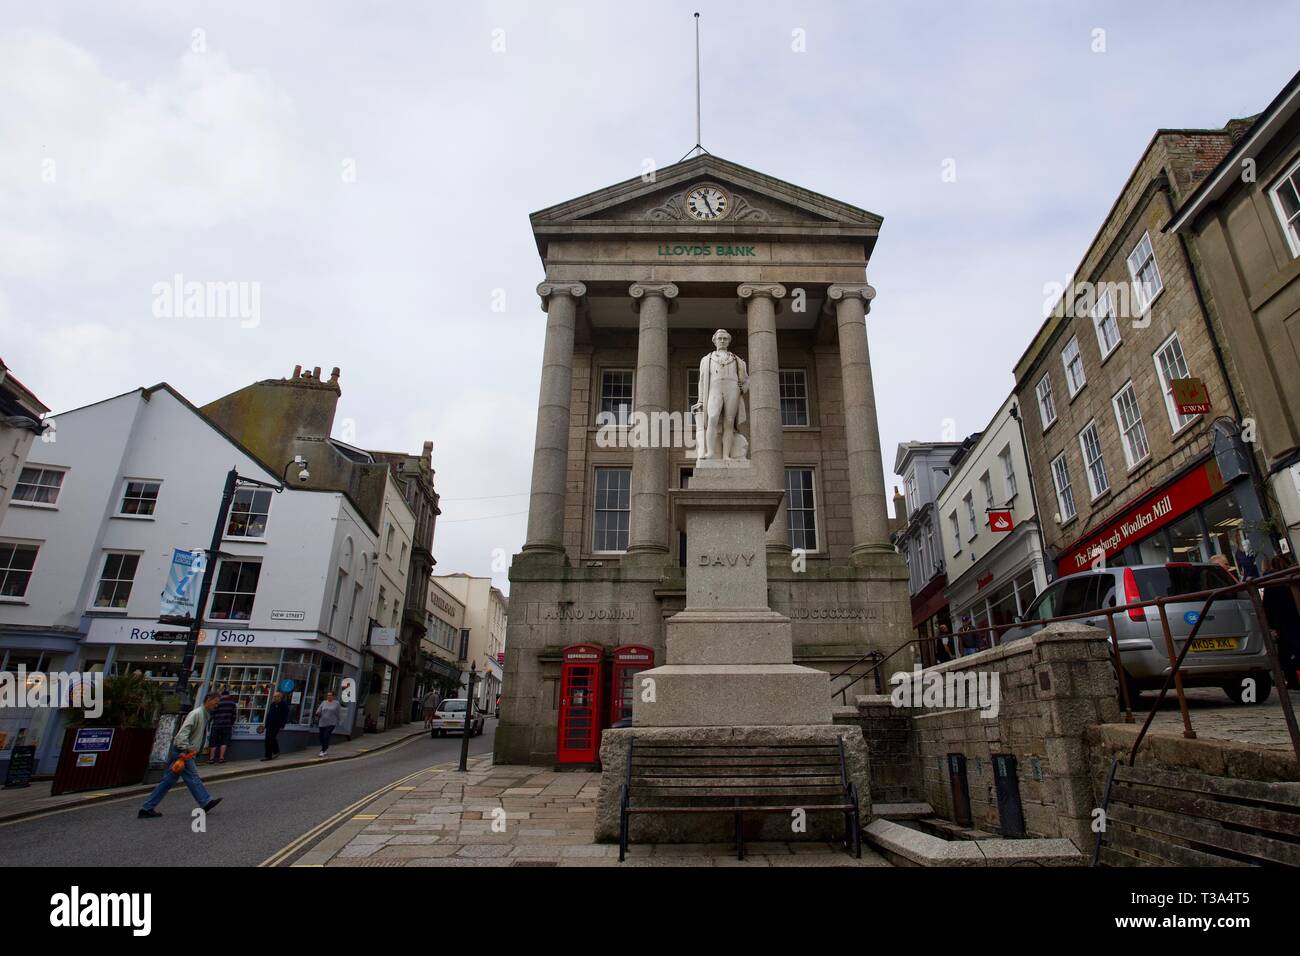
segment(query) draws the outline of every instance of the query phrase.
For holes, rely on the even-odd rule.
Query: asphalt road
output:
[[[144,796],[94,803],[41,817],[0,824],[0,866],[113,866],[138,867],[158,865],[247,866],[258,864],[320,823],[367,795],[418,770],[459,759],[461,739],[455,736],[435,740],[425,734],[383,751],[351,759],[330,761],[239,779],[206,784],[211,794],[224,800],[207,817],[207,832],[191,832],[191,814],[196,805],[183,783],[178,782],[159,807],[163,818],[140,820],[136,815]],[[489,718],[483,734],[470,740],[470,754],[490,753],[497,721]]]

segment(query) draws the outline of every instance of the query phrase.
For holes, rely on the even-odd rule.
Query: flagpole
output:
[[[702,149],[701,124],[701,93],[700,60],[699,25],[700,13],[694,12],[695,26],[696,78],[696,147]]]

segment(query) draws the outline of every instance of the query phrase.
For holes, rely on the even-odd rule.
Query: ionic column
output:
[[[895,552],[889,541],[884,481],[880,453],[880,440],[865,322],[875,291],[869,284],[833,284],[828,290],[828,305],[833,304],[837,324],[841,364],[844,414],[853,536],[852,554],[857,555]]]
[[[586,293],[586,287],[580,282],[543,282],[536,289],[548,314],[539,398],[525,552],[564,556],[563,534],[570,420],[574,334],[578,300]]]
[[[633,427],[633,436],[640,441],[634,446],[631,479],[631,522],[628,555],[634,563],[644,557],[653,562],[662,561],[668,553],[667,500],[669,455],[661,425],[669,404],[668,336],[667,318],[679,290],[672,282],[639,282],[629,287],[633,308],[639,312],[639,331],[634,404],[634,422],[645,422],[645,427]]]
[[[764,486],[776,490],[785,489],[783,436],[779,394],[779,362],[776,329],[776,315],[786,287],[776,283],[743,283],[738,288],[738,295],[744,307],[747,321],[748,357],[748,407],[750,434],[750,457]],[[767,530],[767,552],[788,553],[790,549],[784,498],[775,518]]]

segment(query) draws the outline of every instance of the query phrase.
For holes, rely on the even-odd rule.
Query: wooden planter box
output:
[[[79,728],[70,727],[66,730],[52,786],[52,795],[142,783],[148,767],[150,755],[156,732],[154,728],[112,728],[112,740],[107,750],[86,754],[76,753],[73,749]],[[78,759],[93,755],[94,761]],[[94,728],[105,732],[111,728]]]

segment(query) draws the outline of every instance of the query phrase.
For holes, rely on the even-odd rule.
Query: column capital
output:
[[[585,296],[588,290],[584,283],[573,281],[552,281],[548,280],[539,284],[536,289],[537,294],[541,297],[543,311],[547,310],[551,296],[558,294],[570,296],[575,299]]]
[[[629,295],[632,299],[632,309],[639,312],[642,299],[648,297],[661,297],[669,303],[670,311],[677,305],[673,301],[679,294],[679,289],[676,284],[666,281],[645,281],[631,284],[629,288]]]
[[[764,296],[777,300],[785,297],[787,292],[786,287],[778,283],[745,282],[739,285],[736,293],[741,300]]]
[[[876,290],[870,284],[862,283],[846,284],[842,282],[827,287],[826,310],[830,311],[832,303],[852,299],[862,299],[866,313],[870,311],[871,303],[876,294]]]

